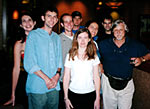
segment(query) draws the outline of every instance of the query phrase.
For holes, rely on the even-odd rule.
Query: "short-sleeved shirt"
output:
[[[65,64],[65,68],[66,67],[71,69],[71,75],[69,88],[72,92],[81,94],[86,93],[88,93],[94,91],[95,89],[93,78],[93,68],[94,66],[99,64],[100,62],[98,57],[97,55],[95,59],[87,60],[87,59],[83,61],[83,60],[78,59],[77,55],[76,57],[75,55],[74,60],[70,59],[69,61],[69,53],[66,58]]]
[[[145,55],[150,52],[149,51],[143,44],[137,41],[126,36],[125,42],[119,49],[113,41],[113,38],[106,39],[102,41],[99,42],[98,45],[100,51],[103,67],[105,72],[113,76],[125,79],[131,77],[134,65],[130,64],[130,59],[133,57],[140,57]]]

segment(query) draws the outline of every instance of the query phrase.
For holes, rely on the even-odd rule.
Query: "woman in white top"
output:
[[[72,47],[69,52],[69,53],[66,58],[65,65],[64,76],[63,80],[64,98],[66,106],[66,109],[72,109],[70,108],[79,109],[99,109],[100,107],[100,79],[98,70],[99,68],[99,64],[100,62],[98,57],[96,53],[96,47],[92,39],[92,37],[88,29],[86,28],[82,28],[84,29],[79,29],[79,30],[75,35],[73,40]]]

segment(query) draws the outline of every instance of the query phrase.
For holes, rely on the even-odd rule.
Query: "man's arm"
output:
[[[57,44],[57,59],[58,63],[57,68],[58,66],[56,73],[52,78],[52,80],[54,84],[55,88],[57,84],[61,75],[61,70],[63,66],[62,61],[62,49],[60,37],[58,35]]]
[[[51,77],[53,78],[51,79],[54,85],[53,88],[55,88],[58,82],[61,75],[60,76],[61,72],[61,68],[58,68],[56,72],[55,76]]]
[[[25,48],[24,59],[23,64],[24,62],[23,66],[24,64],[24,69],[25,69],[27,73],[31,74],[35,74],[33,73],[36,72],[40,70],[41,70],[41,69],[37,63],[38,63],[37,60],[37,58],[35,54],[36,54],[35,51],[36,53],[35,49],[36,37],[34,36],[38,36],[36,34],[31,32],[28,36],[26,42]]]
[[[141,57],[141,60],[144,62],[150,60],[150,53],[146,54],[146,55]]]
[[[138,66],[143,62],[150,60],[150,53],[145,54],[147,55],[141,57],[135,58],[134,57],[130,59],[135,61],[132,63],[136,66]]]
[[[55,86],[55,84],[52,79],[51,79],[40,70],[33,73],[35,73],[35,74],[44,80],[48,89],[54,88]]]

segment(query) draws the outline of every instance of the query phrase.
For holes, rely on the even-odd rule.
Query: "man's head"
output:
[[[50,28],[52,28],[58,21],[58,12],[57,8],[52,6],[47,6],[49,7],[44,7],[41,18],[42,18],[42,19],[45,23],[46,26]]]
[[[57,15],[58,17],[58,11],[56,7],[49,5],[50,6],[43,7],[41,10],[41,16],[45,16],[47,12],[48,11],[55,12]]]
[[[112,17],[109,15],[107,15],[103,17],[102,24],[106,32],[109,31],[111,31],[112,25]]]
[[[123,20],[116,20],[113,24],[112,29],[112,33],[113,31],[114,36],[117,40],[121,40],[125,38],[125,33],[129,31],[127,26]]]
[[[66,13],[64,13],[61,17],[60,19],[61,25],[64,29],[66,31],[71,32],[73,28],[73,24],[72,17],[70,14]]]
[[[80,25],[82,21],[82,16],[80,12],[79,11],[76,11],[72,12],[72,15],[74,26],[80,26]]]

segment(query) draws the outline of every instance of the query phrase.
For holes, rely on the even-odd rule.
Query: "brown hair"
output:
[[[88,58],[88,60],[93,59],[95,59],[96,51],[96,47],[93,41],[91,34],[87,28],[82,28],[78,30],[75,35],[72,43],[72,47],[69,52],[69,61],[71,57],[72,60],[74,60],[74,57],[77,55],[79,46],[78,45],[77,39],[79,35],[80,34],[85,32],[88,33],[88,36],[90,40],[88,43],[86,51],[86,55]]]

